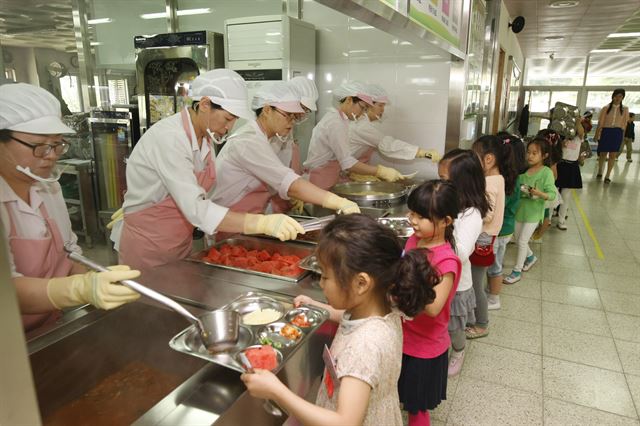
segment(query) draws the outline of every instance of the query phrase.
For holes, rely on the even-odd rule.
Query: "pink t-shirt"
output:
[[[449,243],[446,243],[429,249],[428,259],[430,263],[438,272],[442,276],[450,272],[454,274],[454,283],[446,302],[441,311],[436,317],[431,317],[422,312],[412,320],[403,320],[403,353],[412,357],[427,359],[438,357],[450,347],[450,340],[448,329],[451,302],[456,293],[461,273],[461,262]],[[416,248],[418,240],[414,234],[408,240],[405,246],[405,251]]]

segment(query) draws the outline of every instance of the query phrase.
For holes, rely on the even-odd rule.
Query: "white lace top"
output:
[[[402,425],[397,384],[400,373],[402,357],[402,326],[399,312],[394,311],[384,317],[372,317],[359,320],[349,320],[347,313],[343,318],[330,349],[336,363],[338,380],[348,375],[361,380],[372,386],[369,403],[363,425]],[[324,378],[317,397],[316,404],[335,411],[337,407],[339,388],[333,393],[332,399],[328,397]]]

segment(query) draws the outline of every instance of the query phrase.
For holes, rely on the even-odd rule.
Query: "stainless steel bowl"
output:
[[[223,352],[236,346],[239,338],[240,316],[238,312],[233,310],[216,310],[205,314],[199,317],[205,327],[207,350],[212,353]]]
[[[245,352],[250,349],[255,349],[260,348],[264,345],[254,345],[245,348],[237,353],[235,356],[236,361],[240,364],[244,366],[244,364],[240,358],[240,354]],[[282,363],[283,357],[282,353],[278,350],[274,348],[275,354],[276,352],[276,357],[278,364],[274,370],[278,369],[278,368]],[[253,369],[256,366],[252,366]]]
[[[241,317],[252,312],[263,309],[272,309],[278,312],[281,315],[273,321],[269,321],[268,323],[279,320],[284,314],[285,310],[282,304],[274,299],[267,297],[247,297],[232,303],[227,308],[231,310],[238,311]],[[259,326],[263,324],[255,324]]]
[[[388,182],[349,182],[345,183],[340,183],[332,187],[330,191],[340,196],[344,197],[357,203],[357,205],[382,207],[389,206],[402,202],[404,197],[408,194],[409,190],[404,184]]]
[[[316,326],[323,321],[323,317],[321,313],[316,310],[306,307],[298,307],[288,312],[285,317],[285,320],[290,323],[297,316],[301,314],[305,315],[310,325],[309,327],[296,326],[304,330],[305,329],[312,328]]]
[[[399,237],[403,238],[407,238],[411,236],[415,231],[406,217],[402,217],[400,218],[381,218],[377,219],[378,222],[392,229]]]
[[[304,335],[300,328],[292,324],[288,324],[284,322],[278,322],[267,325],[258,332],[258,340],[263,344],[268,344],[272,346],[276,349],[287,348],[296,345],[301,340]],[[299,337],[295,339],[289,338],[281,334],[281,330],[287,325],[293,328],[299,332]]]

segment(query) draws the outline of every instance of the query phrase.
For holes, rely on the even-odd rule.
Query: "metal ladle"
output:
[[[194,324],[198,331],[203,344],[207,349],[213,352],[220,352],[235,346],[239,337],[239,315],[237,311],[230,311],[220,310],[206,313],[200,317],[195,316],[181,305],[172,299],[133,280],[122,280],[120,283],[139,293],[144,295],[168,307],[184,317],[189,321]],[[101,272],[108,272],[109,269],[65,247],[67,253],[69,258],[94,270]]]

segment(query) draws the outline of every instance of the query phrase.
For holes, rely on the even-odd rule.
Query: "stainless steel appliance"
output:
[[[185,32],[135,36],[137,89],[140,114],[140,126],[141,134],[149,127],[161,119],[174,114],[183,106],[190,104],[191,100],[188,96],[190,82],[203,71],[224,67],[223,34],[206,31]]]

